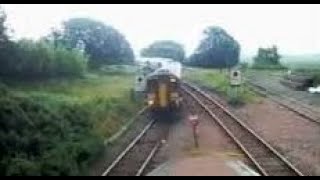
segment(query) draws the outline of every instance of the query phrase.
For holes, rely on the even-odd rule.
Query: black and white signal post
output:
[[[241,88],[242,82],[241,71],[237,69],[234,69],[230,71],[230,82],[231,90],[230,88],[230,93],[229,97],[230,96],[232,100],[234,100],[238,99],[239,91],[240,86]]]

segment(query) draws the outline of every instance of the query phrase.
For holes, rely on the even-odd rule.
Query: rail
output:
[[[238,118],[225,107],[217,101],[207,94],[196,87],[186,83],[184,83],[182,89],[188,94],[200,104],[200,105],[226,132],[235,142],[239,147],[248,157],[258,169],[262,175],[267,176],[273,175],[296,176],[303,176],[303,174],[295,167],[282,155],[263,139],[247,126]]]

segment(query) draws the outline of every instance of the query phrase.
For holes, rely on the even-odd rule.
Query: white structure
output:
[[[237,86],[241,85],[242,81],[241,76],[241,71],[237,70],[231,70],[230,75],[230,84],[233,86]]]
[[[167,70],[179,78],[181,78],[181,76],[182,66],[180,62],[173,61],[172,59],[162,58],[137,58],[137,64],[139,67],[139,69],[136,75],[135,86],[135,91],[137,92],[141,92],[145,91],[146,85],[146,77],[151,73],[158,70]]]
[[[138,92],[144,92],[146,87],[146,84],[145,77],[141,75],[137,75],[135,81],[135,91]]]
[[[155,69],[166,69],[168,70],[175,75],[180,78],[181,78],[182,65],[181,63],[168,58],[138,58],[137,61],[138,61],[142,64],[149,64]]]
[[[316,94],[320,94],[320,86],[316,87],[311,87],[308,89],[309,93]]]

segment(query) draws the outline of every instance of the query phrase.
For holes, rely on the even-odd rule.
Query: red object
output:
[[[199,125],[199,121],[197,116],[190,116],[189,118],[189,122],[190,122],[192,126],[198,126]]]

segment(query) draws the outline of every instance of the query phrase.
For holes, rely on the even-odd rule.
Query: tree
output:
[[[132,49],[129,43],[123,35],[117,30],[110,26],[108,26],[101,22],[86,18],[75,18],[67,21],[63,23],[63,29],[60,31],[54,30],[47,39],[54,40],[55,44],[62,44],[66,47],[72,49],[78,47],[81,42],[84,44],[84,50],[86,54],[90,56],[89,65],[92,67],[98,67],[105,64],[115,64],[132,63],[134,59],[134,54]]]
[[[173,41],[166,40],[164,41],[157,41],[153,43],[148,47],[142,50],[141,52],[141,56],[148,57],[155,57],[170,58],[174,60],[182,62],[185,58],[185,52],[184,47],[180,44]]]
[[[0,49],[4,48],[6,44],[8,41],[8,37],[6,33],[7,28],[6,28],[5,24],[6,20],[6,15],[4,11],[0,5]]]
[[[258,49],[258,53],[254,58],[254,63],[257,65],[280,65],[279,59],[280,61],[280,55],[279,55],[277,46],[274,45],[273,47],[269,48],[260,48]]]
[[[205,29],[203,33],[204,33],[205,37],[200,43],[194,54],[190,56],[188,64],[198,66],[218,68],[232,67],[239,63],[240,47],[238,42],[222,28],[216,26],[212,26]]]
[[[5,24],[6,22],[6,14],[2,7],[0,5],[0,74],[3,74],[8,69],[8,65],[11,63],[12,59],[15,54],[14,47],[14,43],[9,40],[9,37],[7,33],[7,28]]]

